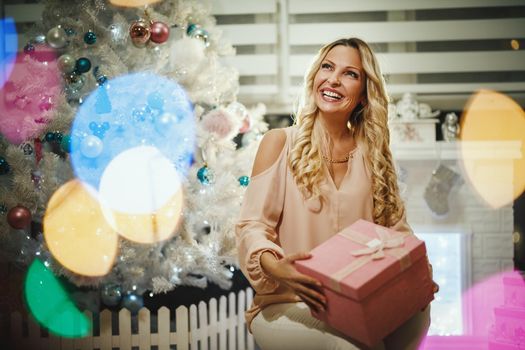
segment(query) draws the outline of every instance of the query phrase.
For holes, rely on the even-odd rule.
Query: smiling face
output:
[[[321,62],[321,64],[314,78],[313,89],[315,102],[321,112],[326,115],[340,115],[348,117],[356,106],[365,98],[365,76],[358,50],[348,46],[339,45],[332,48]]]

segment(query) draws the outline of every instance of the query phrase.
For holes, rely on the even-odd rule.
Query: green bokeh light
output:
[[[90,331],[91,324],[89,320],[75,305],[71,300],[63,286],[53,274],[39,259],[35,259],[29,268],[26,276],[24,289],[25,297],[29,310],[38,322],[52,333],[61,337],[74,338],[86,336]]]

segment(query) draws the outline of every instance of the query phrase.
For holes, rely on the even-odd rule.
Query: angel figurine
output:
[[[446,141],[456,141],[459,135],[460,127],[458,123],[458,116],[454,113],[450,113],[446,114],[445,119],[441,126],[442,133],[443,135],[443,139]]]

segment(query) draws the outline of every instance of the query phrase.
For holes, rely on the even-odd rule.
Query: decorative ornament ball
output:
[[[83,155],[88,158],[95,158],[99,156],[102,152],[103,150],[103,144],[102,140],[98,137],[93,135],[88,135],[81,141],[80,146],[80,150]]]
[[[23,229],[29,226],[31,222],[31,217],[32,219],[31,212],[25,206],[17,205],[9,210],[7,217],[7,221],[9,225],[15,229]]]
[[[213,171],[206,166],[203,166],[198,170],[197,175],[198,180],[203,184],[208,185],[208,184],[212,184],[215,180],[215,175]]]
[[[105,75],[101,75],[96,78],[96,80],[98,85],[101,86],[107,81],[107,77]]]
[[[155,128],[160,135],[165,135],[176,122],[176,116],[173,115],[168,113],[164,113],[159,116],[159,117],[155,118]]]
[[[168,25],[162,22],[153,22],[150,27],[150,34],[151,32],[150,40],[154,42],[155,43],[159,44],[163,43],[167,41],[169,37],[169,29]]]
[[[50,142],[56,141],[55,140],[55,133],[51,132],[47,132],[45,136],[45,141]]]
[[[250,131],[252,124],[251,119],[248,117],[246,117],[241,123],[241,128],[239,129],[239,133],[244,134],[249,131]]]
[[[28,143],[27,143],[22,146],[22,147],[24,155],[32,155],[34,151],[33,147]]]
[[[118,305],[121,301],[122,297],[122,293],[121,288],[119,285],[110,283],[106,285],[102,288],[100,292],[101,300],[105,305],[110,306],[114,306]]]
[[[63,151],[67,153],[70,153],[71,149],[71,136],[69,135],[64,135],[60,143],[60,146]]]
[[[10,172],[10,167],[6,159],[2,157],[0,157],[0,175],[4,175]]]
[[[204,43],[205,47],[209,47],[210,44],[209,39],[209,35],[207,31],[201,28],[197,28],[193,30],[192,30],[190,34],[188,35],[192,38],[195,38],[200,40]]]
[[[46,35],[46,40],[47,44],[53,48],[58,49],[62,48],[66,46],[68,42],[67,39],[67,34],[64,29],[58,26],[49,30]]]
[[[130,27],[129,32],[132,41],[135,46],[141,47],[145,45],[149,41],[151,34],[150,29],[147,23],[143,20],[139,20],[133,22]]]
[[[91,62],[88,58],[84,57],[80,57],[76,62],[75,66],[75,70],[80,73],[84,73],[88,72],[91,68]]]
[[[89,31],[84,34],[84,42],[89,45],[92,45],[96,43],[97,37],[95,33],[91,31]]]
[[[239,180],[240,185],[244,187],[247,187],[250,181],[250,178],[248,176],[244,175],[244,176],[239,177],[238,182]]]
[[[73,74],[69,74],[65,77],[65,81],[67,85],[67,88],[77,91],[81,89],[82,89],[85,84],[85,78],[83,75],[79,75],[72,73]]]
[[[35,50],[35,48],[33,44],[29,43],[28,43],[24,46],[23,51],[24,49],[24,53],[29,54],[33,53]]]
[[[62,141],[63,137],[63,136],[62,132],[58,131],[54,132],[54,138],[56,142],[60,143]]]
[[[70,55],[68,54],[64,54],[59,57],[57,61],[57,65],[61,72],[66,73],[70,73],[74,71],[75,69],[76,62],[74,58]]]
[[[144,304],[142,296],[131,293],[129,293],[124,296],[122,300],[122,306],[126,308],[132,313],[136,313],[142,308]]]
[[[66,28],[65,31],[68,36],[72,36],[76,34],[76,31],[72,28]]]

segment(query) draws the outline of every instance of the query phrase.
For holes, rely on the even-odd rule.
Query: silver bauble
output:
[[[46,36],[46,41],[50,47],[57,49],[62,48],[66,46],[68,42],[67,39],[67,34],[63,28],[57,26],[49,30]]]
[[[100,294],[101,300],[105,305],[110,306],[115,306],[119,304],[122,298],[122,293],[121,288],[119,285],[115,284],[107,284],[101,289]]]

